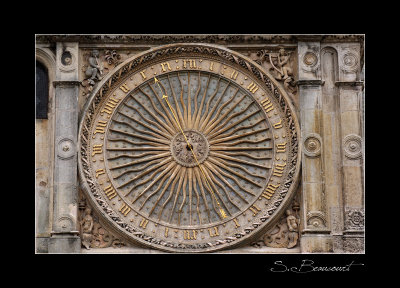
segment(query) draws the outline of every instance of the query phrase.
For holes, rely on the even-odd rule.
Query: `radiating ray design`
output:
[[[220,212],[222,206],[229,218],[243,212],[262,192],[271,169],[273,146],[273,138],[263,112],[249,93],[237,84],[221,76],[202,71],[188,71],[182,70],[157,76],[159,88],[151,81],[142,84],[123,100],[112,117],[108,127],[106,151],[106,161],[116,188],[125,190],[121,194],[132,208],[157,222],[164,222],[170,225],[180,226],[207,225],[223,219]],[[205,137],[209,150],[200,166],[179,164],[172,153],[174,139],[180,132],[179,125],[186,131],[196,131]],[[165,101],[162,95],[168,95],[170,106]]]

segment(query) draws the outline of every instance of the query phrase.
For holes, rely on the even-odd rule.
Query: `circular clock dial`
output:
[[[290,105],[275,83],[260,67],[232,51],[211,45],[174,44],[145,52],[125,61],[111,75],[100,82],[86,105],[80,125],[80,152],[78,160],[82,185],[91,203],[111,228],[132,243],[143,244],[153,248],[176,252],[207,252],[232,247],[256,238],[272,225],[291,197],[297,183],[299,166],[298,135],[298,123]]]
[[[124,98],[111,119],[106,138],[105,161],[114,186],[131,209],[142,216],[172,228],[189,228],[195,226],[201,229],[221,221],[227,221],[248,209],[261,194],[266,185],[271,169],[273,141],[269,126],[262,108],[245,89],[221,76],[206,72],[188,71],[166,73],[158,78],[160,86],[156,85],[153,79],[143,83]],[[161,95],[169,95],[170,108]],[[220,209],[226,211],[226,217],[221,216]],[[183,131],[189,144],[184,140]]]

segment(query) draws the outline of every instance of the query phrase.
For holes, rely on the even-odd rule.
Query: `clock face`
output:
[[[121,64],[113,75],[101,82],[86,105],[80,128],[80,141],[81,151],[79,159],[81,180],[89,198],[108,222],[129,240],[167,251],[184,252],[212,251],[237,245],[250,240],[264,231],[289,200],[296,183],[299,161],[297,121],[285,96],[280,93],[266,74],[257,77],[252,70],[247,70],[250,64],[259,69],[255,64],[233,52],[216,46],[194,45],[170,45],[140,55]],[[231,53],[236,62],[220,56],[218,52]]]

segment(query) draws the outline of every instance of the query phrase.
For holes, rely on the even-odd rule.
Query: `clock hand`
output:
[[[190,149],[199,168],[202,174],[211,193],[220,209],[220,211],[222,218],[226,218],[227,217],[226,213],[219,202],[214,193],[206,177],[202,167],[199,162],[193,150],[192,146],[189,142],[183,130],[180,125],[178,120],[168,100],[168,95],[164,95],[161,88],[159,84],[159,80],[155,77],[154,78],[155,82],[158,86],[160,91],[163,96],[162,97],[166,102],[182,134],[187,144]]]

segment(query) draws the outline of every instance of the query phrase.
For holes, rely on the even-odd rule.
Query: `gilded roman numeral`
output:
[[[286,142],[280,144],[276,144],[277,149],[276,152],[284,152],[282,153],[286,152]]]
[[[115,190],[111,184],[109,186],[105,187],[104,191],[109,200],[110,200],[117,196],[117,194]]]
[[[196,60],[194,59],[186,59],[184,60],[183,61],[183,68],[187,68],[187,63],[189,63],[189,68],[197,68],[196,64]]]
[[[125,217],[128,215],[131,210],[131,208],[125,203],[123,203],[119,210]]]
[[[273,105],[267,96],[262,102],[261,100],[261,103],[265,111],[268,112],[274,109]]]
[[[183,231],[184,237],[184,239],[187,240],[196,240],[196,232],[198,231],[194,230],[185,230]]]
[[[209,70],[212,71],[213,71],[214,62],[210,62]]]
[[[236,218],[233,219],[233,220],[235,224],[235,228],[241,227],[240,226]]]
[[[254,94],[259,88],[254,82],[252,82],[248,85],[247,89]]]
[[[119,101],[119,99],[116,99],[111,96],[109,100],[106,102],[105,107],[99,112],[104,112],[110,115],[112,112],[114,108],[115,108]]]
[[[92,153],[92,157],[97,154],[102,154],[103,150],[102,149],[103,144],[96,144],[94,145],[93,146]]]
[[[96,172],[96,176],[95,174],[96,178],[100,177],[98,176],[106,173],[105,172],[104,169],[97,169]]]
[[[284,127],[282,125],[282,118],[280,121],[274,124],[273,125],[274,128],[277,129]]]
[[[284,168],[286,165],[286,163],[282,164],[279,164],[277,163],[274,168],[273,172],[273,176],[282,177],[284,169]]]
[[[148,223],[148,220],[142,217],[142,219],[139,225],[141,227],[145,229]]]
[[[165,67],[166,66],[167,66],[169,71],[171,71],[172,70],[169,63],[167,62],[162,63],[160,64],[162,68],[162,72],[166,72],[167,71]]]
[[[167,239],[168,237],[169,228],[167,226],[165,229],[165,233],[164,234]]]
[[[272,197],[275,191],[279,185],[280,184],[276,185],[275,185],[271,183],[269,183],[266,189],[262,194],[261,196],[267,199],[268,200]]]
[[[142,77],[142,80],[145,80],[146,78],[145,71],[147,70],[145,69],[140,72],[140,73]]]
[[[104,127],[106,127],[107,123],[107,121],[105,121],[99,120],[95,129],[95,132],[92,134],[94,135],[98,133],[104,134],[105,132]]]
[[[218,227],[213,227],[213,230],[212,228],[208,228],[210,237],[214,237],[219,236],[218,229]]]
[[[238,76],[238,72],[234,70],[233,70],[230,76],[231,79],[236,80],[237,76]]]
[[[253,216],[256,216],[259,212],[260,211],[262,210],[254,204],[249,208],[253,213]]]
[[[129,88],[125,82],[123,85],[119,87],[122,91],[126,93],[129,92]]]

